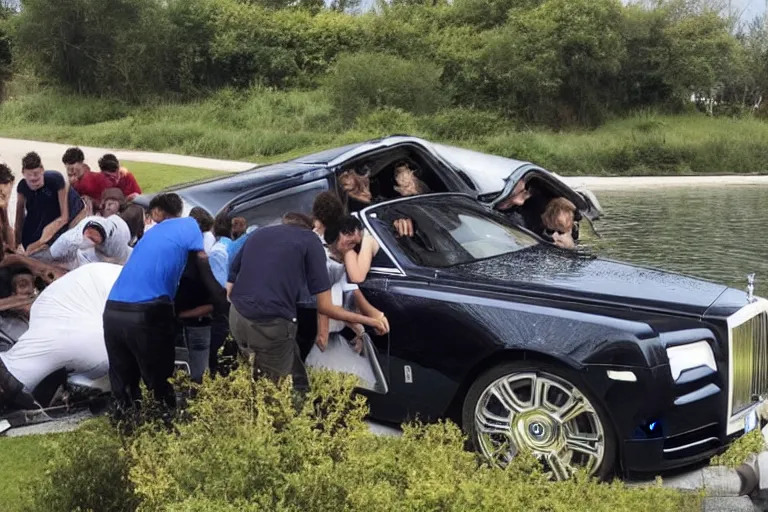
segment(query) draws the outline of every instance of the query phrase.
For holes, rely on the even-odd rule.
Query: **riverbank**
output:
[[[710,118],[700,114],[662,116],[648,113],[609,122],[597,129],[560,132],[522,129],[492,113],[466,109],[448,109],[432,115],[418,116],[395,109],[380,110],[360,117],[352,123],[343,123],[321,90],[284,92],[255,89],[238,92],[223,90],[204,100],[188,103],[159,103],[132,105],[113,100],[87,98],[44,90],[11,98],[0,107],[0,136],[23,139],[176,154],[248,162],[267,163],[286,159],[322,149],[396,133],[407,133],[438,141],[534,162],[565,176],[612,176],[768,174],[768,123],[753,119]]]

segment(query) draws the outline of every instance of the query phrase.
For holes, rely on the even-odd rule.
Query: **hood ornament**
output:
[[[754,297],[754,293],[755,273],[752,273],[747,275],[747,299],[749,303],[757,302],[755,301],[758,300]]]

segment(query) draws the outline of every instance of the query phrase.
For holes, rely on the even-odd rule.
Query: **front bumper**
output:
[[[738,431],[728,434],[728,383],[722,372],[702,368],[693,370],[677,383],[673,382],[668,366],[662,365],[651,369],[632,369],[637,377],[637,382],[624,382],[612,381],[606,377],[596,388],[606,390],[603,397],[616,432],[621,469],[625,475],[641,473],[659,473],[703,462],[725,449],[730,442],[744,434],[743,418]],[[593,378],[606,375],[606,369],[591,367],[588,372]],[[761,404],[756,404],[743,414],[757,408]],[[768,409],[768,404],[760,410]]]

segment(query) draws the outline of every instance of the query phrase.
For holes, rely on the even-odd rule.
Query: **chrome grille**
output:
[[[757,397],[768,394],[768,312],[763,312],[732,329],[732,348],[733,376],[732,415],[735,415],[757,401]]]

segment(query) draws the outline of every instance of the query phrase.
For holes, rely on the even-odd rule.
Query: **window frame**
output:
[[[233,205],[228,214],[229,218],[240,216],[245,212],[253,210],[272,202],[309,191],[317,190],[315,196],[331,189],[328,178],[323,178],[298,185],[286,187],[276,192],[250,199],[237,204]],[[283,211],[278,218],[278,222],[284,214],[289,213],[289,211]],[[263,224],[256,227],[264,227],[275,224]]]
[[[448,198],[457,197],[471,200],[492,217],[497,217],[502,224],[508,224],[525,235],[530,237],[538,244],[542,243],[541,239],[534,234],[517,226],[509,224],[505,218],[489,208],[475,198],[467,194],[457,193],[440,193],[423,196],[413,196],[401,198],[369,206],[360,212],[364,224],[369,231],[374,236],[380,247],[394,264],[401,275],[407,275],[405,268],[410,267],[429,270],[431,272],[438,272],[451,267],[435,267],[423,265],[411,259],[403,249],[399,247],[394,236],[390,232],[383,236],[374,229],[370,219],[378,219],[378,209],[399,203],[417,201],[421,198],[434,200],[437,195]],[[393,269],[377,268],[379,272],[391,274]],[[387,238],[394,242],[394,248],[383,241]]]

